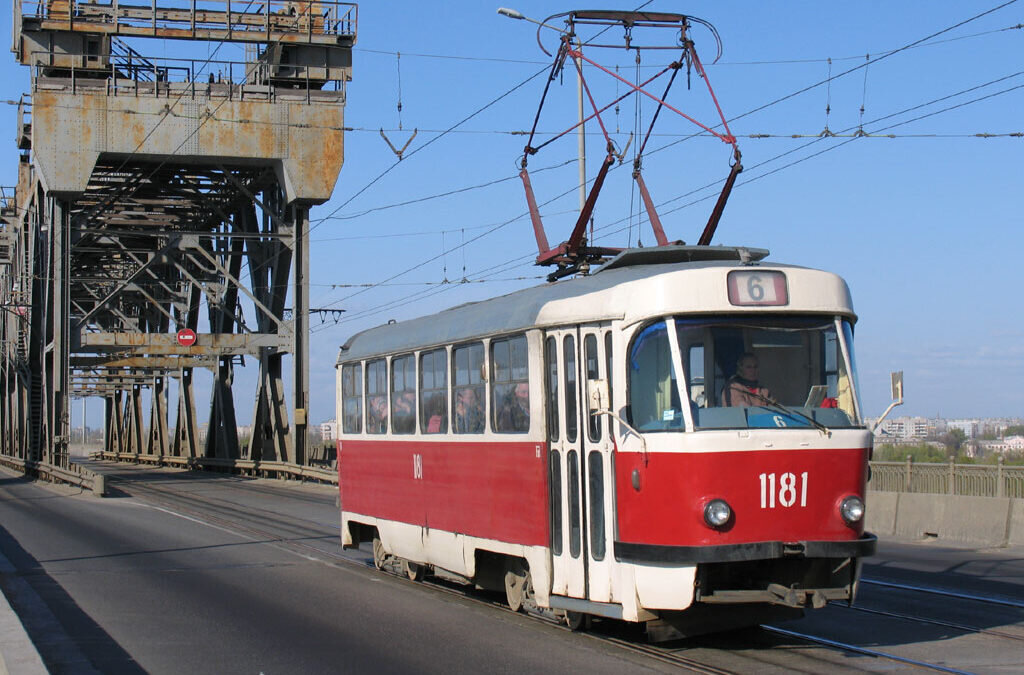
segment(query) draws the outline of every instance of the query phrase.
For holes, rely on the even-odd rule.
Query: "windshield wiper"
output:
[[[756,392],[746,391],[747,395],[754,397],[763,401],[775,409],[788,415],[802,418],[808,422],[827,437],[830,437],[832,432],[828,427],[815,420],[811,416],[790,408],[774,399]]]

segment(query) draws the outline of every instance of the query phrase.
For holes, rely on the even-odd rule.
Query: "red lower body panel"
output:
[[[815,449],[698,453],[649,453],[646,466],[640,453],[617,453],[615,462],[618,529],[617,541],[664,546],[707,546],[773,541],[845,541],[858,539],[863,531],[863,521],[856,527],[847,527],[839,512],[840,501],[850,495],[865,496],[868,448],[847,449]],[[703,507],[715,498],[725,500],[733,510],[732,520],[718,531],[704,524]],[[633,470],[639,472],[639,490],[634,487]]]
[[[357,439],[338,441],[339,480],[342,510],[449,532],[531,546],[546,546],[549,541],[549,493],[547,479],[547,445],[534,442],[442,442]]]

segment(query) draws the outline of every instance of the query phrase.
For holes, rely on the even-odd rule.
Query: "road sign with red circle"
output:
[[[178,344],[182,346],[189,347],[195,345],[197,340],[197,335],[194,330],[187,328],[178,331],[176,336]]]

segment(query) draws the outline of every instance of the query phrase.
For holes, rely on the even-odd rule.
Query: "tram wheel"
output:
[[[565,614],[565,621],[570,630],[576,632],[589,630],[591,626],[591,615],[589,614],[567,610]]]
[[[402,570],[410,580],[418,582],[423,580],[426,575],[426,567],[427,566],[406,560],[402,560],[401,565]]]
[[[533,593],[532,580],[529,571],[518,561],[510,565],[505,574],[505,587],[507,603],[514,612],[525,611],[524,606],[527,601],[532,600]]]
[[[383,545],[379,537],[375,536],[372,543],[373,555],[373,560],[375,567],[379,570],[383,569],[385,560],[387,556],[383,548]]]

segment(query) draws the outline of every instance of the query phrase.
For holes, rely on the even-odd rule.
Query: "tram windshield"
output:
[[[822,317],[760,316],[700,318],[677,317],[655,322],[641,329],[630,343],[628,368],[630,422],[641,431],[679,431],[687,426],[682,402],[687,404],[694,429],[852,427],[861,425],[853,372],[852,327],[848,320]]]

